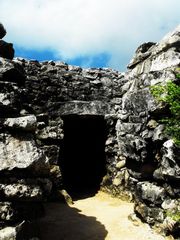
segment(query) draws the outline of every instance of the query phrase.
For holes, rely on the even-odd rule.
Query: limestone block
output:
[[[113,86],[114,84],[113,85],[113,80],[107,77],[102,77],[101,80],[101,82],[104,86],[109,87]]]
[[[143,139],[147,140],[145,139],[151,139],[153,135],[153,131],[148,131],[150,130],[146,129],[140,133],[140,135]]]
[[[0,219],[3,221],[9,221],[13,220],[16,216],[16,212],[14,208],[13,210],[12,203],[8,202],[0,202]]]
[[[12,91],[11,93],[0,93],[0,108],[1,114],[0,112],[1,117],[4,117],[4,115],[9,114],[7,115],[11,114],[12,116],[12,114],[17,112],[17,110],[18,106],[17,101],[15,97],[15,95]]]
[[[158,125],[157,121],[153,119],[152,119],[147,123],[147,127],[151,129],[155,129]]]
[[[168,140],[163,144],[162,153],[162,157],[159,166],[160,166],[154,173],[154,177],[157,179],[162,179],[166,180],[171,179],[178,180],[179,182],[180,176],[180,168],[179,164],[180,156],[180,149],[177,147],[175,145],[173,141],[174,140]]]
[[[39,235],[37,227],[33,222],[22,221],[18,223],[17,223],[12,226],[8,226],[3,229],[0,230],[0,239],[3,240],[39,240],[38,235]]]
[[[69,71],[80,72],[82,71],[82,68],[78,66],[68,65],[68,69]]]
[[[43,192],[40,186],[36,185],[19,184],[15,183],[17,184],[0,184],[0,196],[1,196],[6,199],[11,200],[22,200],[37,201],[42,200],[43,196]]]
[[[47,174],[49,171],[49,161],[48,159],[44,154],[37,146],[32,136],[33,135],[19,136],[12,136],[8,134],[1,134],[0,137],[0,172],[6,170],[10,171],[15,170],[17,169],[22,170],[26,169],[32,172],[32,174],[39,175]]]
[[[154,224],[156,222],[162,223],[163,222],[165,217],[164,216],[164,212],[161,208],[155,207],[150,207],[146,205],[146,204],[139,201],[136,201],[135,207],[134,209],[136,213],[141,216],[144,221],[150,224]]]
[[[133,179],[140,179],[138,180],[142,179],[142,173],[141,173],[139,168],[139,171],[131,170],[133,169],[128,169],[128,171],[130,175]]]
[[[62,137],[64,137],[63,130],[57,126],[48,126],[42,129],[37,131],[37,135],[36,135],[38,139],[43,140],[51,139],[55,139],[59,140],[64,138]]]
[[[55,187],[56,186],[58,188],[60,188],[62,185],[62,176],[61,171],[59,166],[55,165],[51,165],[50,170],[50,176],[52,181]]]
[[[59,157],[60,147],[56,145],[45,145],[42,147],[40,148],[44,151],[45,155],[49,158],[49,163],[52,165],[57,165],[59,160]]]
[[[180,42],[179,38],[180,24],[174,31],[166,35],[158,44],[154,45],[148,49],[144,52],[140,52],[138,51],[128,67],[133,69],[131,73],[132,74],[137,75],[148,72],[159,71],[163,70],[169,67],[176,66],[178,66],[180,62],[180,55],[177,49],[178,49],[179,43]]]
[[[122,136],[126,134],[138,133],[141,129],[142,128],[142,124],[138,123],[124,123],[119,120],[118,119],[116,126],[116,130],[118,135]]]
[[[124,167],[126,163],[126,160],[122,160],[118,162],[117,161],[116,168],[120,169]]]
[[[152,183],[145,181],[147,182],[141,182],[137,183],[136,190],[136,192],[139,198],[143,199],[142,200],[151,202],[153,205],[157,205],[161,203],[165,200],[166,196],[165,189],[162,187],[156,185]]]
[[[98,75],[98,70],[84,69],[83,69],[82,73],[83,77],[87,78],[88,79],[93,80],[97,79]]]
[[[13,200],[20,201],[42,201],[46,199],[46,197],[50,195],[52,188],[52,182],[48,179],[44,178],[26,179],[20,179],[11,178],[7,179],[1,180],[0,187],[0,197],[1,199],[5,199],[9,201]]]
[[[17,238],[16,239],[17,235],[17,231],[16,227],[6,227],[1,230],[0,231],[0,239],[3,240],[16,240]]]
[[[128,184],[129,175],[128,171],[124,168],[123,169],[122,168],[120,172],[119,170],[113,180],[113,185],[118,186],[123,185],[123,186]]]
[[[13,117],[17,115],[20,111],[21,106],[20,99],[21,90],[17,87],[17,84],[13,83],[5,82],[0,76],[0,114],[1,118],[8,116],[8,117],[12,115]]]
[[[113,185],[117,186],[121,185],[121,181],[122,182],[120,178],[115,178],[113,181]]]
[[[155,101],[150,92],[149,88],[145,88],[141,89],[140,90],[135,88],[136,89],[131,89],[131,92],[130,90],[125,94],[123,95],[122,102],[122,109],[130,113],[133,113],[133,115],[138,116],[142,113],[149,111],[147,110],[151,111],[157,108],[157,105]]]
[[[8,118],[4,121],[3,125],[6,127],[14,129],[20,129],[26,131],[34,132],[36,129],[37,121],[35,115],[28,115],[30,116],[26,116],[14,118]]]
[[[25,80],[24,70],[22,66],[17,62],[16,61],[14,62],[9,60],[3,59],[5,58],[0,58],[0,75],[3,80],[8,82],[17,83],[19,85],[20,85],[24,84]]]
[[[144,150],[146,149],[146,142],[144,141],[145,140],[139,137],[136,137],[134,140],[135,148],[136,146],[137,151]]]
[[[162,125],[157,126],[154,130],[152,139],[154,140],[152,141],[160,141],[164,139],[165,138],[164,131],[164,125],[160,124]]]
[[[178,49],[180,40],[179,38],[180,26],[179,24],[172,32],[170,32],[164,36],[162,40],[156,45],[156,49],[155,53],[156,53],[160,52],[165,51],[169,48],[173,47],[177,47]]]
[[[52,182],[47,178],[28,178],[20,179],[13,177],[6,179],[1,179],[0,188],[0,195],[4,198],[11,198],[21,199],[21,200],[26,198],[26,200],[37,199],[41,200],[42,197],[45,197],[44,198],[50,194],[51,192],[52,186]]]
[[[100,115],[115,114],[115,111],[112,104],[105,101],[101,101],[97,100],[99,101],[71,101],[63,102],[57,106],[57,104],[52,104],[51,106],[51,110],[52,108],[51,114],[57,114],[57,111],[59,115],[67,115],[67,112],[70,116],[71,114],[84,115]]]
[[[128,66],[129,69],[130,67],[130,69],[134,67],[136,65],[144,60],[151,55],[150,51],[153,47],[156,44],[152,42],[146,42],[148,43],[143,43],[143,44],[139,46],[135,53],[135,55],[131,61],[130,62]]]
[[[176,209],[179,211],[180,211],[180,199],[167,199],[161,204],[163,205],[161,205],[163,209],[167,210],[171,210]]]
[[[180,63],[180,53],[176,52],[175,52],[173,48],[172,48],[167,51],[160,54],[153,58],[152,59],[151,66],[149,70],[152,71],[160,71],[165,69],[169,67],[178,66]]]
[[[118,144],[118,148],[119,146],[118,153],[119,155],[123,155],[125,157],[130,160],[131,158],[134,161],[140,161],[141,159],[139,153],[137,153],[135,143],[136,136],[135,136],[131,134],[126,134],[126,135],[122,137],[123,136],[118,136],[118,140],[117,138]]]
[[[128,114],[124,114],[120,111],[119,110],[118,118],[123,121],[127,121],[130,115],[128,112]]]
[[[10,94],[0,93],[0,104],[6,106],[7,106],[11,103],[8,96]]]

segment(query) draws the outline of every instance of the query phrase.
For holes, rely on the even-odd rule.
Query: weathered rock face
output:
[[[169,114],[166,107],[156,102],[150,92],[150,87],[158,83],[164,83],[171,79],[176,80],[175,69],[180,66],[180,26],[174,32],[169,34],[159,43],[147,43],[140,46],[129,66],[129,70],[125,74],[107,68],[93,69],[84,69],[66,64],[62,62],[45,62],[29,61],[22,59],[16,59],[12,61],[1,59],[0,64],[0,115],[0,187],[1,209],[0,216],[2,220],[2,227],[9,226],[7,222],[23,216],[26,208],[28,218],[33,218],[28,212],[30,204],[40,203],[58,189],[63,189],[63,172],[63,148],[66,137],[65,124],[67,117],[76,116],[87,118],[92,116],[104,118],[104,148],[106,172],[101,184],[101,189],[115,195],[135,200],[135,212],[150,224],[159,224],[167,231],[173,231],[177,234],[178,221],[173,222],[173,228],[169,227],[174,219],[172,215],[179,211],[180,192],[179,187],[180,172],[179,159],[179,149],[172,141],[167,139],[163,133],[164,126],[158,122],[161,116]],[[18,203],[20,201],[24,203],[23,207],[15,206],[14,202]],[[76,140],[76,135],[71,137]],[[77,124],[76,120],[72,124]],[[21,221],[25,219],[21,217]]]
[[[37,120],[35,115],[29,114],[24,110],[22,106],[25,89],[23,88],[23,84],[25,77],[22,66],[16,62],[12,62],[7,60],[1,59],[0,64],[0,230],[0,239],[29,239],[31,235],[30,226],[29,224],[29,232],[24,236],[27,224],[43,214],[42,207],[42,202],[48,197],[51,192],[52,186],[52,182],[50,179],[50,166],[48,157],[45,154],[39,147],[35,138],[35,132],[37,128]]]

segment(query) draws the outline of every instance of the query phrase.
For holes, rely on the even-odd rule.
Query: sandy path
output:
[[[40,222],[41,239],[44,240],[113,240],[164,240],[165,238],[155,233],[150,229],[148,225],[144,224],[140,224],[139,226],[135,226],[128,218],[129,214],[133,213],[133,203],[127,203],[118,199],[111,197],[105,193],[99,192],[96,196],[76,201],[75,201],[74,205],[70,206],[70,207],[62,203],[47,203],[46,206],[47,216],[43,219]]]

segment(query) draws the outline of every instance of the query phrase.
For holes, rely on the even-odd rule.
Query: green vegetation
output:
[[[176,144],[180,146],[180,86],[179,86],[171,81],[167,81],[166,85],[156,85],[151,87],[151,92],[153,96],[158,100],[156,101],[162,102],[168,104],[171,114],[170,116],[160,120],[165,124],[165,132],[168,136],[172,137]],[[177,80],[178,79],[180,79],[180,68],[177,68],[175,71]]]
[[[177,222],[180,222],[180,211],[179,213],[178,209],[174,210],[167,210],[166,215],[167,216],[171,218],[173,220]]]

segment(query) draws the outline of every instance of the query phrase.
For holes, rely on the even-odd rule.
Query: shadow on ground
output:
[[[77,208],[71,207],[63,203],[47,203],[45,205],[46,213],[46,217],[42,219],[38,222],[40,233],[40,239],[43,240],[74,240],[104,240],[108,233],[103,224],[97,221],[95,217],[89,217],[82,214]]]

